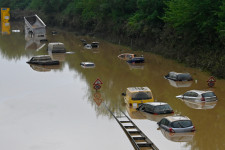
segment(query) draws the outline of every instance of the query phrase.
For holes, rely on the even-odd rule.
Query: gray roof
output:
[[[136,92],[147,91],[152,91],[147,87],[128,87],[127,89],[132,92]]]
[[[184,116],[168,116],[164,118],[168,119],[171,123],[172,122],[180,120],[190,120],[188,117]]]

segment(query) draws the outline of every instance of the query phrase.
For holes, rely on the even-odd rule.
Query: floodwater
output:
[[[91,149],[102,150],[129,150],[133,148],[130,142],[123,131],[118,124],[106,109],[103,104],[108,106],[112,111],[117,112],[121,109],[126,112],[129,116],[138,126],[154,143],[161,150],[173,150],[188,149],[210,150],[214,149],[221,150],[225,149],[225,80],[221,80],[217,79],[216,86],[209,90],[213,90],[218,97],[218,102],[210,105],[204,104],[196,105],[181,101],[174,97],[192,89],[209,89],[206,82],[210,75],[198,69],[188,68],[183,65],[150,53],[132,51],[128,48],[123,46],[112,44],[103,40],[87,37],[80,37],[68,32],[59,31],[56,35],[47,34],[48,41],[47,43],[40,42],[36,39],[26,39],[23,32],[6,35],[0,35],[0,104],[0,149],[9,150],[70,150],[78,149],[87,150]],[[171,134],[159,129],[156,123],[161,117],[138,112],[134,109],[127,107],[124,103],[121,93],[125,91],[127,87],[132,87],[134,86],[147,86],[151,89],[156,100],[169,103],[177,115],[189,116],[196,128],[196,133],[178,134]],[[48,42],[62,42],[64,43],[67,50],[75,54],[49,54],[55,59],[60,61],[60,66],[50,66],[46,67],[30,65],[25,62],[35,55],[45,55],[49,53],[46,51]],[[181,84],[167,81],[164,77],[169,71],[184,72],[190,72],[194,79],[194,82]],[[146,62],[142,65],[129,65],[124,60],[120,60],[117,56],[122,53],[128,52],[139,55],[144,55]],[[89,42],[96,41],[100,41],[100,47],[95,49],[84,49],[80,39],[85,39]],[[102,87],[98,93],[93,89],[93,83],[98,77],[103,82]],[[95,63],[96,68],[82,68],[79,63],[83,61],[90,61]]]

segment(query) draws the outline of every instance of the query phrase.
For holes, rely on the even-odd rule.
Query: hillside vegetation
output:
[[[15,0],[0,0],[0,7],[9,7],[13,10],[32,10],[42,12],[46,15],[45,22],[49,25],[54,26],[67,27],[74,30],[81,30],[101,36],[107,36],[115,39],[119,39],[125,43],[130,43],[132,40],[132,44],[135,48],[153,52],[160,54],[168,58],[172,58],[193,67],[198,67],[208,71],[212,74],[225,79],[225,53],[224,49],[225,39],[225,0],[203,0],[199,1],[193,0],[46,0],[25,0],[21,1]]]

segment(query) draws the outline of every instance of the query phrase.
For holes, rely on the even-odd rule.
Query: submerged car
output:
[[[80,63],[81,67],[86,68],[94,68],[95,66],[96,65],[92,62],[82,62]]]
[[[48,51],[54,53],[65,53],[66,51],[64,44],[59,42],[55,42],[53,43],[49,43],[48,46]]]
[[[118,58],[125,60],[127,60],[131,59],[135,57],[135,54],[128,53],[124,53],[119,55],[118,54]]]
[[[31,64],[44,65],[59,65],[59,61],[55,60],[52,60],[50,56],[48,55],[38,55],[40,56],[35,56],[30,59],[27,63]]]
[[[188,117],[184,116],[169,116],[167,117],[166,117],[161,120],[156,124],[160,125],[158,126],[164,129],[169,132],[174,133],[188,132],[192,132],[195,131],[195,126],[193,126],[192,122]]]
[[[99,42],[92,42],[91,44],[92,48],[98,48],[99,46]]]
[[[139,104],[144,103],[150,102],[154,102],[154,100],[151,90],[147,87],[128,87],[126,91],[126,93],[122,93],[122,94],[124,97],[125,104],[126,103],[130,105],[128,106],[132,106],[137,107]]]
[[[170,72],[165,76],[163,76],[167,79],[168,79],[176,81],[192,81],[193,80],[190,74],[188,73],[180,73],[174,72]]]
[[[171,108],[169,104],[162,102],[148,102],[150,103],[146,103],[140,104],[138,108],[137,109],[137,110],[153,114],[157,115],[158,114],[169,114],[174,113],[173,109]]]
[[[217,98],[214,92],[210,91],[198,90],[191,90],[186,92],[182,95],[179,95],[175,97],[178,98],[186,100],[198,101],[203,102],[217,101]]]
[[[134,57],[131,59],[127,60],[128,63],[144,63],[144,57],[143,56],[141,57]]]

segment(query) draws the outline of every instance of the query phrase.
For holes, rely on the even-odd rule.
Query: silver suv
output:
[[[174,133],[187,132],[191,132],[195,131],[195,127],[193,126],[192,122],[188,117],[184,116],[167,116],[169,117],[165,117],[162,119],[156,124],[160,125],[158,126],[164,129],[169,132]]]
[[[138,108],[137,109],[137,110],[153,114],[169,114],[174,113],[173,109],[171,108],[169,104],[162,102],[148,102],[150,103],[146,103],[140,104]]]
[[[193,90],[192,90],[188,91],[182,95],[175,96],[178,98],[186,100],[202,101],[205,102],[217,101],[217,98],[214,92],[210,91]]]

